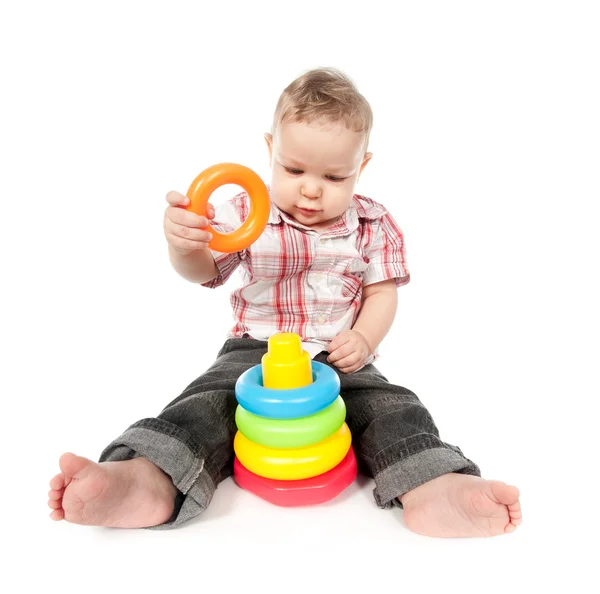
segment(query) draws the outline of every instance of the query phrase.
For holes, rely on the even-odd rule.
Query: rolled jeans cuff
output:
[[[373,492],[375,501],[380,508],[390,508],[394,506],[402,508],[402,504],[397,498],[409,491],[444,474],[453,473],[467,474],[477,476],[481,476],[479,467],[454,450],[440,447],[423,450],[396,462],[377,473],[374,478],[376,486]]]
[[[108,445],[102,453],[99,461],[121,461],[141,457],[148,459],[169,476],[179,492],[176,498],[174,512],[168,521],[150,529],[167,529],[174,528],[205,511],[212,499],[219,481],[218,471],[212,468],[203,447],[192,441],[188,433],[176,426],[162,419],[150,418],[138,422],[131,426],[118,438]]]

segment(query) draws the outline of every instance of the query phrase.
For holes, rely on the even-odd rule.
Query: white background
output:
[[[525,591],[552,586],[597,592],[597,509],[599,353],[597,205],[600,197],[600,20],[595,2],[334,2],[54,2],[5,2],[0,10],[1,99],[0,140],[1,255],[2,535],[6,549],[0,581],[16,592],[31,588],[59,592],[263,591]],[[138,419],[155,415],[212,362],[232,322],[227,295],[238,279],[213,292],[187,283],[171,270],[161,226],[166,192],[174,188],[184,193],[201,169],[223,160],[244,163],[269,180],[264,139],[279,92],[307,68],[332,65],[347,72],[370,101],[376,115],[371,147],[374,154],[357,190],[387,205],[404,230],[412,282],[401,289],[397,321],[381,348],[380,368],[391,380],[415,391],[433,414],[443,437],[480,465],[483,474],[520,487],[525,521],[515,534],[493,539],[436,540],[408,532],[399,509],[384,511],[374,506],[371,480],[362,477],[338,500],[319,508],[283,510],[260,501],[228,480],[219,487],[208,513],[176,531],[113,530],[50,522],[45,494],[61,453],[70,450],[95,460],[107,443]],[[212,199],[216,204],[238,188],[224,187]]]

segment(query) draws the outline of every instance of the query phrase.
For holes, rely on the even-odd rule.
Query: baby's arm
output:
[[[390,279],[365,286],[363,290],[362,304],[356,321],[352,329],[342,332],[331,341],[328,348],[330,354],[327,360],[345,373],[350,373],[363,367],[369,356],[373,354],[391,327],[397,308],[397,291],[395,279]]]
[[[171,246],[169,246],[169,255],[171,264],[177,273],[188,281],[201,284],[212,280],[219,274],[213,257],[209,249],[198,250],[185,254],[180,253]]]
[[[361,308],[352,330],[359,332],[365,339],[369,347],[370,353],[374,353],[392,326],[397,310],[397,288],[395,279],[390,279],[368,285],[363,288]]]

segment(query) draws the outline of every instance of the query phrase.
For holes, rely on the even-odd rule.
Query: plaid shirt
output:
[[[242,286],[234,290],[230,297],[235,323],[229,333],[230,337],[250,336],[264,341],[277,332],[292,332],[299,335],[311,356],[327,348],[328,343],[341,332],[352,328],[360,309],[363,286],[394,278],[397,286],[405,285],[410,279],[406,263],[404,241],[402,231],[385,208],[371,199],[354,194],[351,205],[338,222],[324,231],[315,231],[295,221],[272,203],[267,227],[255,243],[242,251],[230,254],[212,251],[219,275],[203,285],[214,288],[224,284],[239,266],[242,273]],[[245,192],[215,208],[216,215],[210,226],[221,233],[231,232],[242,224],[248,215],[249,199]]]

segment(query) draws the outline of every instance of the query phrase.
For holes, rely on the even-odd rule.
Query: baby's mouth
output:
[[[302,214],[306,216],[313,216],[319,212],[318,210],[312,209],[308,209],[297,207],[296,207],[298,211]]]

